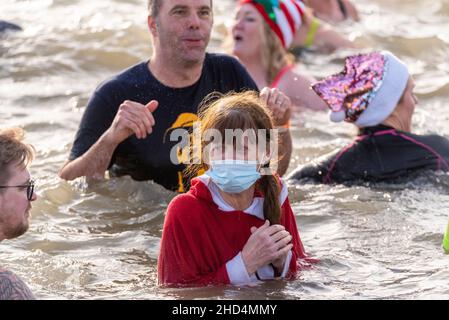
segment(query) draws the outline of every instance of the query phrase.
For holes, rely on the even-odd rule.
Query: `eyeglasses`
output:
[[[28,201],[31,201],[33,197],[34,192],[35,184],[34,180],[30,180],[27,185],[8,186],[0,186],[0,188],[26,188],[27,196]]]

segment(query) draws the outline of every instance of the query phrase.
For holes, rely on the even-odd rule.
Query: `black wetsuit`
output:
[[[176,129],[182,129],[191,130],[193,122],[197,120],[197,114],[198,106],[207,95],[215,91],[225,93],[232,91],[257,90],[257,86],[245,69],[236,59],[225,55],[211,54],[206,54],[204,65],[200,79],[191,86],[183,88],[171,88],[164,85],[157,80],[148,69],[146,61],[132,67],[100,85],[96,90],[90,100],[84,114],[73,145],[69,159],[73,160],[83,155],[101,136],[110,126],[118,111],[119,106],[126,100],[138,102],[145,105],[154,99],[160,104],[153,114],[156,122],[152,133],[145,139],[140,140],[134,135],[122,142],[116,149],[112,157],[109,169],[110,173],[115,176],[129,175],[136,180],[152,180],[170,190],[187,191],[189,180],[183,174],[186,165],[174,164],[171,160],[171,152],[175,152],[178,161],[182,159],[182,153],[178,158],[176,145],[183,139],[176,134]],[[170,141],[171,133],[175,134],[176,141]]]
[[[385,181],[404,176],[422,169],[441,170],[449,171],[449,140],[441,136],[435,135],[417,135],[396,130],[383,125],[379,125],[374,127],[364,128],[354,142],[342,149],[333,152],[318,159],[314,162],[301,166],[289,175],[289,179],[294,180],[309,178],[324,183],[352,181],[356,180],[369,181]]]

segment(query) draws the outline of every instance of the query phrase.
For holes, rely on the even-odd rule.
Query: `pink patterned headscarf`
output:
[[[410,77],[407,67],[402,61],[390,52],[386,51],[357,55],[346,58],[344,71],[338,74],[328,77],[312,86],[313,90],[327,103],[331,110],[330,119],[334,122],[340,122],[344,120],[353,123],[359,127],[364,127],[375,126],[383,122],[394,111],[404,92]]]
[[[366,110],[373,96],[382,84],[385,65],[386,62],[384,56],[378,52],[367,54],[360,54],[346,58],[344,71],[338,74],[330,76],[321,81],[314,84],[312,88],[328,105],[333,112],[338,113],[344,110],[345,116],[344,120],[348,122],[355,122],[364,110]]]

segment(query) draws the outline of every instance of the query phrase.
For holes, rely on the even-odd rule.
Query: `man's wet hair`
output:
[[[160,9],[162,5],[163,0],[148,0],[148,7],[149,15],[155,18],[158,16]],[[212,6],[212,0],[210,0],[211,8]]]

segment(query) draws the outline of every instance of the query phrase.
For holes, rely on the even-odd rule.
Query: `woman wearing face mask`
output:
[[[310,178],[324,183],[360,180],[365,181],[386,181],[425,169],[438,170],[449,170],[449,140],[439,135],[419,135],[411,133],[412,118],[417,100],[413,92],[414,82],[403,62],[389,52],[376,52],[348,57],[344,71],[339,74],[331,76],[313,85],[313,88],[328,105],[331,110],[331,121],[354,123],[359,129],[359,135],[352,143],[294,171],[288,178],[296,180]]]
[[[255,81],[259,88],[267,87],[278,88],[290,98],[294,106],[315,110],[323,110],[327,107],[323,102],[310,88],[311,83],[315,81],[313,77],[305,75],[299,72],[293,55],[287,52],[292,43],[300,47],[306,42],[312,42],[310,33],[315,34],[321,27],[310,26],[312,17],[308,14],[306,8],[301,1],[291,0],[274,1],[270,0],[240,0],[235,19],[231,29],[232,37],[230,41],[230,50],[232,54],[239,58]],[[332,35],[331,40],[339,39],[339,35]],[[318,30],[309,30],[316,27]]]
[[[262,152],[253,152],[256,146],[268,145],[270,140],[270,129],[274,128],[268,112],[254,93],[247,92],[225,96],[201,108],[200,114],[203,157],[200,164],[190,170],[193,175],[201,169],[206,170],[204,174],[192,180],[190,192],[179,195],[170,203],[166,214],[158,263],[158,279],[160,284],[180,286],[199,286],[223,284],[241,285],[281,277],[294,277],[298,267],[297,259],[306,257],[298,232],[294,215],[289,203],[287,186],[279,178],[272,175],[261,175],[261,166],[269,162],[262,159],[268,159],[269,150],[262,147]],[[256,132],[260,129],[265,129],[266,136],[262,138],[258,135],[255,143],[244,142],[242,149],[231,143],[231,149],[225,143],[226,129]],[[208,141],[210,132],[214,133],[213,144]]]

